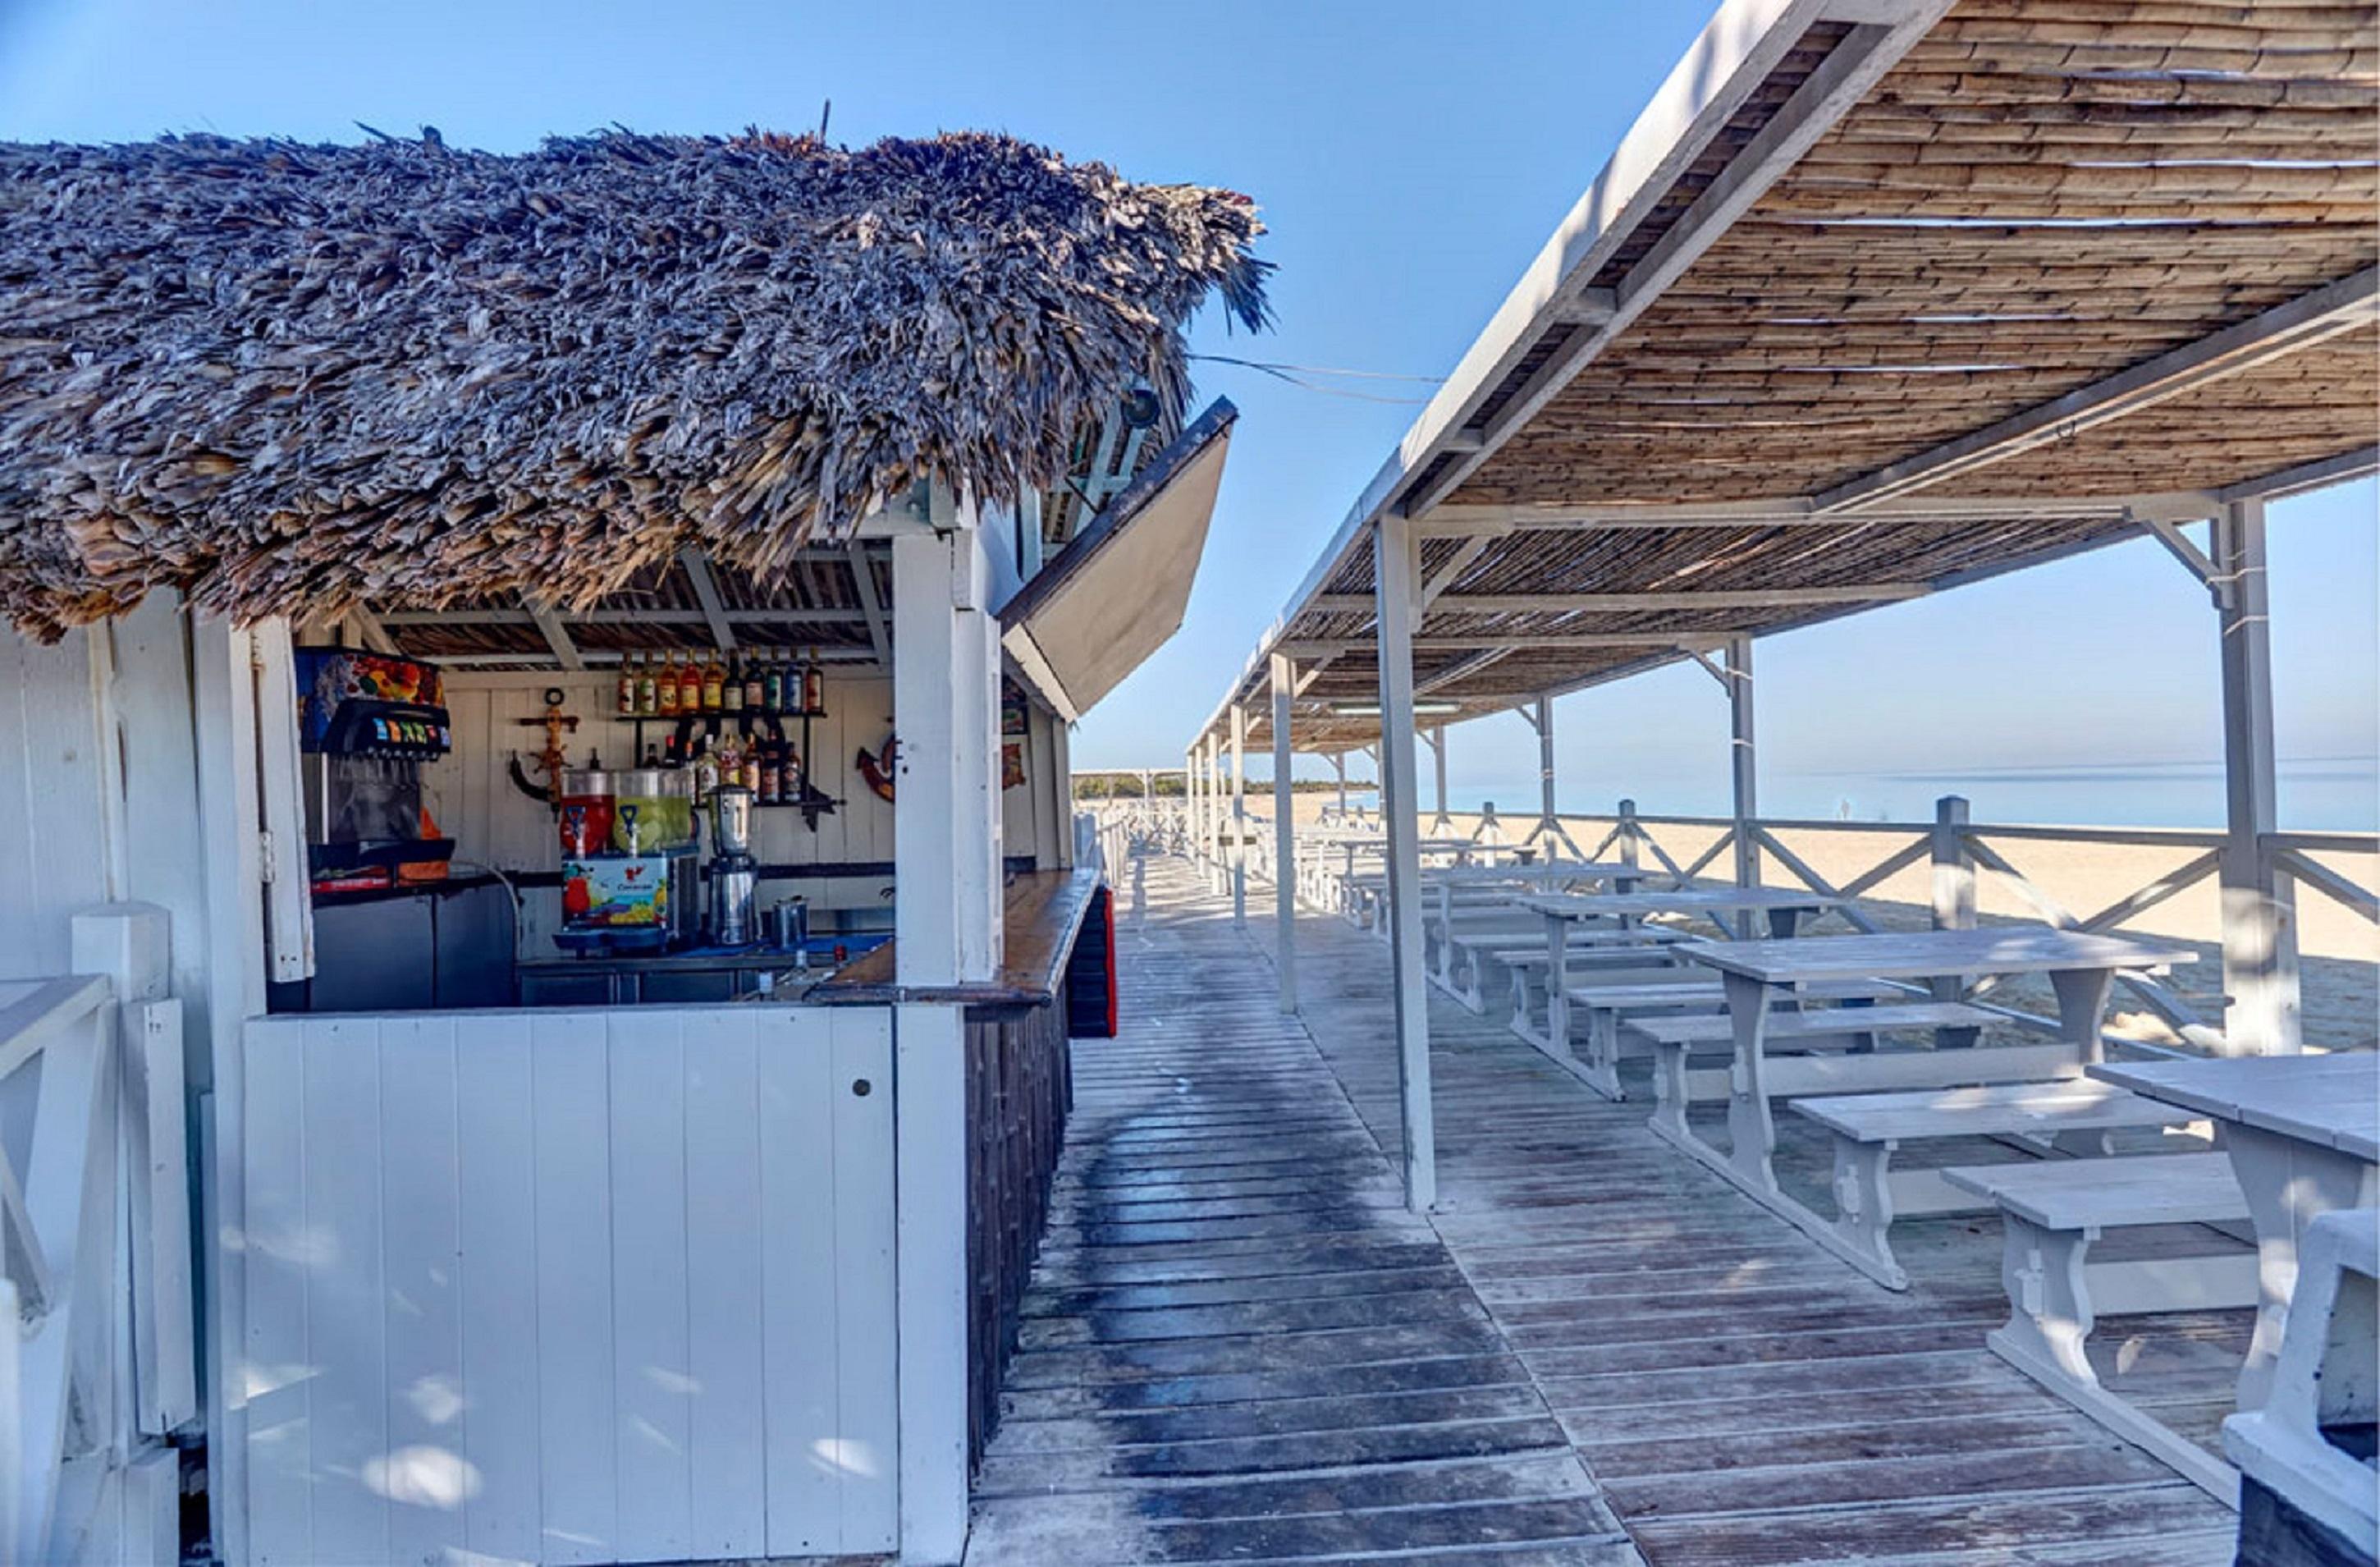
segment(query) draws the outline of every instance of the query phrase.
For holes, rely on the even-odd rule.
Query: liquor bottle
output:
[[[823,673],[813,649],[809,661],[802,674],[802,711],[807,714],[821,714],[825,711]]]
[[[765,684],[758,653],[745,660],[742,666],[742,706],[747,712],[757,712],[764,710]]]
[[[679,683],[679,710],[682,715],[701,712],[703,682],[698,655],[688,653],[681,669]]]
[[[640,716],[654,716],[659,712],[657,685],[653,664],[654,655],[647,651],[638,655],[639,669],[638,687],[638,711]]]
[[[730,658],[724,673],[721,697],[721,711],[738,715],[744,711],[745,681],[742,655],[738,653]]]
[[[624,716],[634,716],[638,711],[638,684],[635,654],[623,654],[616,681],[615,702],[615,713]]]
[[[722,711],[723,692],[723,674],[718,662],[717,655],[713,654],[706,658],[702,665],[700,691],[700,710],[708,714]]]
[[[681,688],[675,651],[672,650],[664,655],[658,682],[656,712],[659,716],[674,717],[679,711]]]

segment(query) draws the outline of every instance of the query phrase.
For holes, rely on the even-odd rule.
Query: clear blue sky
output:
[[[395,132],[434,123],[450,142],[503,150],[614,122],[654,132],[812,128],[829,97],[838,141],[968,127],[1009,130],[1144,179],[1212,182],[1249,192],[1266,211],[1280,331],[1252,342],[1203,321],[1197,346],[1211,352],[1427,376],[1451,367],[1706,17],[1705,4],[1503,4],[1461,9],[1433,4],[1209,0],[1206,5],[588,3],[258,0],[0,0],[0,138],[104,141],[182,129],[353,140],[358,120]],[[1810,808],[1835,773],[1973,775],[1988,788],[1989,770],[2080,761],[2188,762],[2219,754],[2214,628],[2204,597],[2155,545],[2129,544],[2029,574],[1761,644],[1764,771],[1774,808]],[[1242,370],[1208,365],[1203,386],[1231,395],[1245,413],[1189,621],[1183,633],[1083,725],[1075,752],[1081,766],[1166,764],[1180,749],[1415,410],[1293,389]],[[2274,516],[2276,637],[2283,756],[2368,759],[2380,749],[2380,555],[2368,482],[2280,506]],[[1708,677],[1689,667],[1565,699],[1559,714],[1566,804],[1634,794],[1649,808],[1707,808],[1724,798],[1723,711]],[[1535,775],[1534,742],[1519,719],[1503,716],[1452,731],[1452,794],[1516,796]],[[2368,791],[2323,806],[2324,826],[2370,820]],[[1350,383],[1378,396],[1418,395],[1427,386]]]

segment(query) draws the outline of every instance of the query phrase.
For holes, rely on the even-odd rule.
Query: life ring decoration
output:
[[[872,754],[863,747],[856,752],[856,764],[863,778],[874,794],[888,804],[894,800],[895,779],[898,742],[896,735],[889,733],[879,752]]]

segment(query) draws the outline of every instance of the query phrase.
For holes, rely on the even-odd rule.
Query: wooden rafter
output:
[[[732,650],[736,645],[735,637],[707,558],[702,553],[690,549],[680,552],[677,564],[685,573],[716,647],[722,651]]]
[[[2380,268],[2367,268],[2187,346],[1821,494],[1816,500],[1820,512],[1846,511],[1875,502],[1901,498],[2050,443],[2070,441],[2083,432],[2380,320]]]

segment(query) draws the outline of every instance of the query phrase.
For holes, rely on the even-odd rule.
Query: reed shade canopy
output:
[[[2380,261],[2380,17],[2369,4],[2169,0],[1730,0],[1341,527],[1218,711],[1246,703],[1253,744],[1270,742],[1268,654],[1292,655],[1301,687],[1292,722],[1298,748],[1344,752],[1378,736],[1373,534],[1384,516],[1417,536],[1425,610],[1415,631],[1415,691],[1457,723],[1760,635],[1900,600],[2211,515],[2226,499],[2280,493],[2373,469],[2380,402],[2374,265]]]
[[[771,135],[692,139],[606,132],[507,157],[451,148],[428,133],[350,147],[184,136],[124,146],[0,145],[0,612],[36,637],[123,610],[161,586],[239,618],[499,602],[577,610],[657,580],[689,549],[768,589],[784,582],[804,549],[845,541],[865,516],[926,480],[991,504],[1062,480],[1090,428],[1137,386],[1152,388],[1177,428],[1187,395],[1184,323],[1212,295],[1250,329],[1266,320],[1256,209],[1220,188],[1142,184],[999,135],[958,134],[846,150]]]

